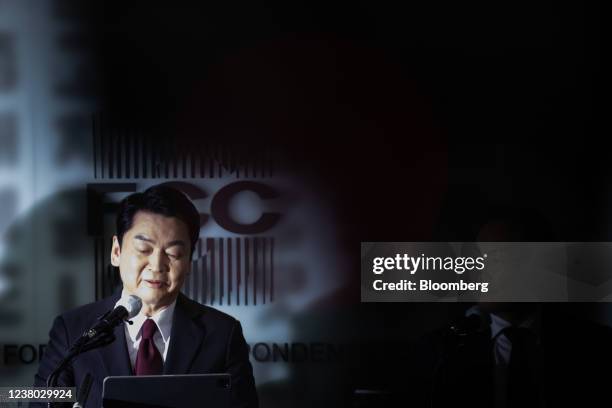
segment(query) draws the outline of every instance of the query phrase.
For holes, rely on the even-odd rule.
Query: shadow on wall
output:
[[[1,354],[0,367],[3,386],[8,380],[14,385],[30,384],[39,358],[39,345],[46,343],[48,331],[53,318],[60,313],[92,299],[93,293],[93,275],[92,248],[86,234],[86,197],[84,189],[75,188],[58,193],[46,198],[26,212],[8,221],[8,226],[2,233],[2,253],[0,257],[0,336]]]

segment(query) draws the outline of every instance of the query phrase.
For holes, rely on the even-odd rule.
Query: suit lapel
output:
[[[109,345],[96,350],[99,354],[102,360],[108,376],[122,376],[133,375],[126,342],[124,323],[114,328],[115,340]],[[106,310],[109,310],[114,307],[120,296],[120,292],[110,298]]]
[[[194,320],[201,312],[196,308],[191,305],[191,301],[181,294],[179,294],[173,318],[169,348],[164,366],[164,374],[183,374],[188,373],[194,358],[199,351],[205,336],[205,328]]]

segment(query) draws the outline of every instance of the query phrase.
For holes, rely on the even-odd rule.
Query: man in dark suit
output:
[[[520,303],[512,304],[490,303],[470,308],[465,318],[456,320],[450,327],[438,330],[423,337],[410,353],[411,383],[418,392],[410,396],[411,406],[432,408],[454,406],[464,406],[489,408],[506,407],[554,407],[597,406],[609,400],[609,376],[607,372],[612,364],[612,330],[572,313],[573,305],[553,304],[532,304]],[[493,318],[494,314],[514,317],[507,320],[520,321],[516,326],[522,328],[530,335],[522,338],[498,329],[499,325]],[[519,364],[514,355],[520,347],[524,364]],[[522,324],[534,316],[537,322],[533,325]],[[504,362],[504,352],[509,345],[508,361]],[[498,342],[502,335],[509,337],[506,342]],[[519,375],[513,377],[513,359],[515,368]]]
[[[81,354],[59,377],[58,386],[78,386],[88,373],[94,377],[87,407],[101,407],[102,380],[108,376],[131,375],[218,373],[230,373],[232,386],[232,408],[257,408],[258,402],[247,346],[239,322],[230,316],[191,300],[179,292],[190,270],[192,252],[199,235],[199,214],[191,202],[180,192],[169,187],[155,186],[142,193],[132,194],[120,203],[117,219],[117,234],[112,238],[111,263],[119,269],[123,286],[122,292],[102,300],[65,313],[55,319],[50,334],[50,340],[35,378],[35,386],[44,386],[48,376],[66,354],[75,339],[96,323],[99,316],[114,308],[119,299],[132,294],[142,299],[142,310],[132,319],[133,325],[125,323],[114,328],[116,340],[109,345]]]
[[[412,381],[418,391],[411,406],[431,408],[457,406],[492,408],[523,408],[597,406],[609,400],[609,368],[612,364],[612,329],[594,322],[574,304],[511,302],[484,302],[468,309],[463,316],[446,327],[424,336],[409,353]],[[538,213],[531,211],[505,212],[482,225],[476,238],[476,242],[551,242],[555,240],[550,226]]]

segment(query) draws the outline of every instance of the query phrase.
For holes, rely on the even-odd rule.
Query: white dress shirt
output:
[[[505,334],[500,332],[504,329],[513,325],[511,323],[493,313],[489,313],[491,338],[494,342],[493,349],[495,364],[494,384],[495,390],[495,408],[506,408],[508,376],[508,366],[512,350],[512,344]],[[536,336],[538,344],[540,340],[540,322],[539,313],[536,313],[516,327],[527,328],[532,330]],[[477,308],[468,309],[468,315],[472,313],[480,314]]]
[[[157,329],[153,337],[154,343],[161,355],[164,363],[165,363],[169,345],[172,325],[173,315],[176,304],[176,300],[167,307],[150,317],[146,316],[142,312],[130,320],[134,323],[132,324],[124,322],[126,343],[132,367],[134,369],[139,346],[142,336],[142,327],[145,321],[150,318],[155,322]]]
[[[509,362],[512,349],[512,344],[506,335],[500,332],[506,328],[512,326],[512,324],[504,319],[492,313],[490,314],[491,322],[490,326],[491,332],[491,339],[495,341],[494,350],[495,364],[501,366],[507,366]],[[539,329],[537,322],[536,316],[532,316],[532,317],[524,321],[516,327],[523,328],[528,328],[532,330],[537,337],[538,342],[539,340]]]

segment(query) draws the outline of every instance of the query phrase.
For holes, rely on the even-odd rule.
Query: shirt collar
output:
[[[491,339],[495,339],[504,328],[512,326],[512,324],[506,320],[493,313],[484,313],[478,305],[468,308],[465,315],[468,316],[472,314],[475,314],[489,321],[490,333]],[[539,309],[527,319],[517,326],[518,327],[531,329],[539,340],[541,332],[541,313]]]
[[[537,340],[539,343],[540,337],[541,332],[540,315],[538,311],[527,319],[520,323],[517,327],[530,329],[531,332],[536,335]],[[512,324],[504,319],[500,317],[495,314],[491,313],[490,315],[491,319],[491,325],[490,323],[491,333],[491,338],[495,339],[501,331],[507,327],[513,326]]]
[[[490,322],[491,335],[491,339],[495,339],[502,330],[508,327],[512,326],[512,324],[506,320],[492,313],[490,314],[491,324]]]
[[[152,316],[150,318],[155,322],[164,342],[167,342],[171,333],[173,315],[176,304],[176,298],[169,306],[159,311]],[[131,319],[133,324],[125,323],[130,337],[133,341],[140,337],[142,325],[149,317],[145,315],[141,311],[139,314]],[[122,293],[122,297],[126,294]]]

